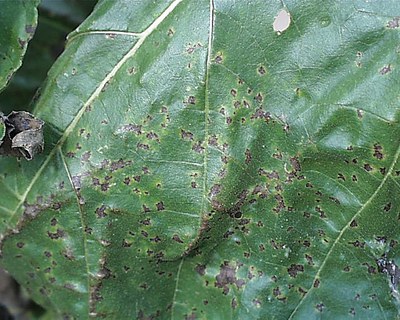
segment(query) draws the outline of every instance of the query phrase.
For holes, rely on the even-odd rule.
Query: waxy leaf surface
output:
[[[398,315],[397,278],[383,272],[399,265],[399,195],[400,188],[399,105],[400,89],[399,28],[400,4],[396,1],[257,1],[195,0],[153,1],[109,1],[100,1],[91,15],[69,38],[65,52],[51,70],[34,113],[45,121],[45,152],[29,162],[4,157],[0,163],[1,262],[32,295],[34,299],[60,317],[83,319],[91,317],[116,319],[330,319],[354,317],[361,319],[394,319]],[[289,25],[274,31],[274,19],[284,9],[290,16]]]

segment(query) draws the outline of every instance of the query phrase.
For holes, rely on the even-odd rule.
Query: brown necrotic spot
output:
[[[258,93],[254,98],[254,99],[257,103],[261,103],[263,100],[263,95],[262,97],[261,93]]]
[[[252,159],[252,155],[250,150],[248,149],[246,149],[245,154],[245,163],[248,164],[250,163]]]
[[[387,65],[381,68],[382,69],[378,72],[382,75],[384,75],[392,71],[391,66],[390,64]]]
[[[271,118],[271,116],[269,112],[265,112],[262,108],[258,108],[253,115],[251,115],[250,119],[264,119],[268,123]]]
[[[137,134],[138,135],[142,134],[142,126],[140,125],[131,124],[127,124],[122,127],[122,131],[127,132],[133,132]]]
[[[111,172],[124,168],[132,163],[132,161],[128,160],[129,161],[125,161],[122,159],[117,160],[119,161],[115,161],[111,162],[110,166],[110,170]]]
[[[104,218],[107,214],[106,215],[105,211],[107,207],[104,205],[100,206],[102,207],[96,208],[95,212],[98,218]]]
[[[65,232],[61,229],[57,229],[57,231],[53,233],[49,231],[47,233],[50,239],[54,240],[56,239],[63,238],[65,236]]]
[[[258,71],[259,75],[265,75],[266,74],[266,70],[264,66],[260,66],[257,71]]]
[[[163,201],[161,201],[157,203],[156,206],[158,211],[161,211],[165,209],[165,207]]]
[[[189,96],[187,102],[187,103],[192,105],[196,104],[196,98],[193,96]]]
[[[323,303],[319,303],[321,304],[318,304],[314,307],[320,312],[322,312],[324,308],[325,307]]]
[[[201,144],[200,140],[199,142],[195,143],[192,147],[192,150],[198,153],[203,153],[205,149]]]
[[[206,269],[206,265],[202,264],[197,264],[195,268],[195,270],[199,275],[204,276],[205,274]]]
[[[105,182],[100,184],[101,190],[101,191],[105,192],[109,189],[110,185],[108,182]]]
[[[181,130],[181,138],[185,140],[193,140],[193,133],[189,132],[190,131],[186,131],[182,129]]]
[[[172,240],[173,240],[179,243],[184,243],[179,236],[180,235],[175,234],[174,236],[173,234]]]
[[[299,272],[304,272],[304,266],[299,264],[291,264],[291,265],[287,270],[290,276],[291,277],[295,278]]]
[[[209,193],[210,198],[211,197],[215,197],[218,194],[220,193],[221,189],[222,188],[220,184],[216,184],[214,185],[213,185]]]
[[[392,207],[392,203],[391,202],[387,203],[384,207],[383,210],[386,212],[390,211],[390,210]]]
[[[363,168],[368,172],[372,171],[373,169],[371,165],[367,163],[365,164],[364,164]]]
[[[358,226],[357,221],[356,220],[352,220],[350,224],[350,227],[354,228]]]
[[[16,244],[17,248],[21,248],[20,249],[24,247],[25,243],[23,242],[19,242]]]
[[[220,64],[223,62],[223,58],[221,54],[218,54],[215,58],[215,60],[214,58],[215,63]]]
[[[320,285],[320,280],[319,279],[315,279],[314,284],[313,282],[313,287],[316,288],[318,288]]]
[[[138,143],[137,146],[138,149],[147,150],[145,151],[150,150],[150,146],[147,144],[142,143]]]
[[[374,152],[373,156],[378,159],[381,160],[385,157],[384,156],[382,152],[383,148],[381,145],[377,144],[375,144],[374,147]]]

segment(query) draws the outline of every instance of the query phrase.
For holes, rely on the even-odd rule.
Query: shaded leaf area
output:
[[[10,159],[1,160],[1,202],[2,263],[40,304],[66,318],[98,318],[181,319],[279,319],[395,318],[398,313],[397,289],[390,277],[399,264],[398,203],[399,182],[398,67],[399,30],[396,23],[400,8],[394,0],[384,4],[350,1],[338,7],[333,0],[323,5],[318,1],[286,2],[286,8],[273,1],[236,2],[175,0],[158,3],[102,1],[84,24],[69,36],[67,49],[50,72],[48,81],[36,106],[36,114],[45,120],[46,152],[28,164]],[[274,18],[283,8],[291,14],[291,25],[280,34],[273,31]]]
[[[56,59],[64,49],[66,35],[74,29],[89,15],[96,1],[92,0],[79,1],[69,0],[57,1],[41,1],[39,8],[39,14],[37,28],[35,32],[35,36],[31,41],[24,58],[24,62],[20,69],[14,74],[5,90],[0,95],[0,110],[4,113],[8,113],[14,110],[26,110],[31,111],[32,104],[28,107],[36,93],[36,99],[40,94],[40,92],[35,93],[47,76],[47,72]],[[11,3],[14,1],[6,1]]]
[[[0,14],[0,26],[2,31],[0,37],[0,90],[5,87],[13,74],[21,65],[23,57],[26,51],[29,40],[30,40],[35,32],[37,21],[37,7],[39,3],[39,0],[29,1],[18,0],[14,1],[4,1],[2,4],[2,8]]]

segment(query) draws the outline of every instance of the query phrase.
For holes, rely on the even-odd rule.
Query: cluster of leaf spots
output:
[[[362,45],[343,59],[309,63],[305,54],[287,58],[292,64],[281,61],[280,53],[292,54],[291,48],[308,48],[308,24],[292,9],[294,24],[278,37],[271,28],[258,38],[247,27],[259,18],[272,20],[271,11],[259,2],[234,4],[245,12],[257,6],[255,19],[246,15],[232,16],[221,6],[214,12],[215,24],[211,48],[207,47],[209,32],[200,28],[196,35],[179,32],[189,25],[202,25],[210,17],[200,1],[187,1],[153,35],[111,76],[107,69],[94,90],[96,95],[79,99],[87,102],[76,113],[80,116],[48,153],[49,161],[35,171],[37,181],[28,186],[32,189],[19,207],[12,201],[10,209],[17,208],[2,243],[3,264],[10,267],[39,302],[66,318],[85,316],[108,318],[119,316],[142,319],[169,318],[195,319],[213,317],[247,319],[271,317],[271,311],[283,318],[392,315],[397,312],[392,301],[398,282],[398,269],[395,257],[399,250],[397,226],[399,206],[394,199],[399,190],[398,146],[392,143],[399,133],[395,120],[371,112],[368,105],[342,103],[341,88],[324,98],[326,103],[316,102],[319,83],[331,77],[336,68],[354,66],[354,52],[358,52],[356,68],[368,64],[367,46]],[[379,69],[374,64],[376,81],[387,81],[396,75],[395,62],[379,60]],[[318,32],[331,28],[330,17],[309,10],[306,5],[304,19],[317,22]],[[239,25],[245,36],[240,46],[231,46],[238,35],[218,29],[221,24],[226,26]],[[67,66],[76,77],[83,73],[80,65]],[[106,35],[107,44],[121,38],[119,34]],[[297,30],[304,32],[300,46],[293,34]],[[387,23],[387,29],[397,28],[397,19]],[[381,253],[380,246],[386,246],[389,259]],[[65,302],[59,311],[55,301]],[[56,84],[62,88],[62,79],[57,78]],[[182,15],[192,20],[177,19]]]

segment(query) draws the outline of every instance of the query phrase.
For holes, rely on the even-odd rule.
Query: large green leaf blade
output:
[[[29,290],[37,301],[60,315],[75,317],[205,319],[303,319],[359,317],[364,318],[396,318],[398,306],[389,277],[378,271],[376,261],[384,254],[398,264],[398,244],[399,141],[398,18],[400,7],[394,0],[379,4],[353,1],[339,5],[331,0],[323,11],[317,1],[279,3],[260,1],[245,2],[175,0],[159,3],[102,1],[84,24],[71,36],[66,50],[52,70],[35,111],[47,124],[46,153],[29,164],[11,159],[2,159],[1,207],[2,263]],[[282,8],[291,13],[291,24],[280,35],[272,29],[274,18]]]
[[[22,0],[16,0],[14,1],[4,1],[1,3],[0,18],[0,27],[2,31],[0,34],[0,55],[1,59],[0,68],[0,89],[6,86],[12,75],[21,65],[23,57],[26,51],[29,40],[31,39],[35,31],[37,23],[37,7],[39,3],[39,0],[26,1]]]

